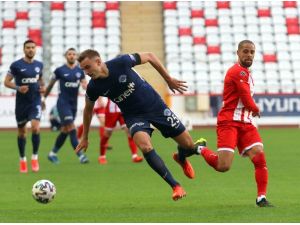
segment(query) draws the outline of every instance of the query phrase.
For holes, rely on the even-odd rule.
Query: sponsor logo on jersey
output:
[[[119,79],[120,84],[121,83],[125,83],[127,80],[127,75],[124,75],[124,74],[120,76]]]
[[[81,82],[78,81],[76,82],[65,82],[65,87],[70,88],[75,88],[79,87],[79,83]]]
[[[27,70],[28,69],[24,68],[19,70],[21,71],[22,72],[23,72]]]
[[[102,94],[105,96],[110,92],[110,91],[111,90],[108,90]]]
[[[70,75],[67,73],[62,75],[65,77]]]
[[[36,77],[22,78],[21,82],[24,84],[33,83],[37,83],[38,79],[38,74]]]
[[[133,82],[129,83],[127,87],[128,89],[126,90],[120,95],[118,97],[113,99],[113,100],[115,103],[119,103],[123,101],[129,97],[135,90],[135,84],[136,83]]]
[[[41,69],[39,67],[35,67],[35,71],[38,73],[39,73]]]

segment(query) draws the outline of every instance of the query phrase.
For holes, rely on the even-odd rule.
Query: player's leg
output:
[[[263,150],[263,146],[261,138],[256,128],[250,124],[245,127],[245,128],[241,134],[238,145],[239,149],[241,155],[248,156],[254,166],[255,172],[255,179],[257,186],[257,195],[256,204],[261,207],[268,207],[272,206],[266,199],[267,192],[268,178],[268,170],[264,151]]]
[[[100,145],[100,154],[98,158],[98,163],[101,164],[107,164],[106,154],[107,146],[109,140],[112,134],[113,130],[113,129],[109,127],[105,127],[104,133],[102,137],[101,136]]]
[[[27,162],[25,154],[26,138],[26,128],[25,124],[20,125],[22,126],[18,125],[18,135],[17,140],[19,152],[20,161],[19,162],[19,169],[21,173],[27,173],[28,171],[27,166]]]
[[[99,139],[100,141],[103,137],[105,130],[105,124],[106,114],[105,107],[100,107],[102,108],[98,108],[94,109],[94,111],[98,119],[99,123]],[[111,145],[110,147],[107,141],[106,148],[106,150],[111,149],[112,149]],[[100,142],[100,149],[101,147],[101,140]]]
[[[62,121],[61,129],[60,127],[60,132],[56,138],[54,145],[52,149],[49,153],[48,156],[48,160],[55,164],[58,164],[59,162],[57,155],[60,149],[63,145],[64,144],[67,137],[69,133],[68,134],[68,130],[66,126]]]
[[[219,172],[225,172],[229,170],[232,164],[234,156],[234,150],[237,144],[237,142],[238,128],[234,126],[230,126],[224,125],[222,126],[218,125],[217,130],[217,137],[218,141],[217,142],[218,148],[217,152],[215,152],[206,147],[206,143],[203,145],[200,144],[198,147],[198,151],[209,165]],[[197,141],[196,144],[197,146]]]
[[[126,125],[123,117],[121,113],[117,113],[119,114],[118,119],[120,125],[123,130],[124,130],[128,140],[128,144],[131,151],[132,162],[137,163],[144,161],[142,157],[138,155],[138,149],[133,139],[130,134]]]
[[[39,171],[38,154],[39,147],[40,143],[40,121],[35,119],[34,119],[30,121],[32,122],[31,123],[32,139],[31,137],[33,150],[31,161],[31,163],[32,171],[35,172]]]

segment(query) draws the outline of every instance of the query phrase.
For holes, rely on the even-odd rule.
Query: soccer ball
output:
[[[56,194],[56,188],[54,184],[51,181],[47,180],[38,180],[33,186],[32,191],[32,195],[35,200],[40,203],[46,204],[52,201],[54,198]]]

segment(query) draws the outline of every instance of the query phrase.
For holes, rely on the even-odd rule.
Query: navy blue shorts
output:
[[[39,103],[30,103],[32,104],[22,105],[17,105],[16,109],[15,110],[15,115],[17,123],[17,124],[19,128],[24,127],[27,122],[33,120],[38,120],[40,121],[42,113],[41,104]]]
[[[68,103],[59,101],[57,103],[57,108],[59,116],[61,121],[61,125],[64,126],[73,123],[76,117],[77,107],[77,105],[72,105]]]
[[[136,132],[141,131],[147,132],[151,137],[153,130],[150,125],[151,124],[158,129],[165,138],[171,137],[175,137],[179,135],[183,132],[185,131],[185,127],[178,118],[168,107],[165,108],[159,111],[144,114],[138,115],[124,115],[124,118],[127,126],[132,137]]]

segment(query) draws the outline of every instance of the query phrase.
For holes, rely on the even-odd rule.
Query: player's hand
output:
[[[39,91],[41,94],[44,94],[46,90],[45,86],[40,86]]]
[[[23,86],[19,86],[18,91],[19,92],[23,94],[27,93],[29,90],[29,86],[27,85],[21,85]]]
[[[171,79],[167,81],[167,83],[170,89],[174,94],[175,92],[175,90],[182,94],[183,94],[183,92],[187,91],[188,86],[187,86],[185,81],[178,80],[174,78],[171,78]]]
[[[254,113],[256,112],[252,112],[252,116],[255,117],[256,117],[260,118],[261,114],[260,116],[260,112]]]
[[[88,147],[88,143],[89,144],[87,139],[84,139],[82,138],[76,148],[75,151],[77,153],[82,150],[85,151],[86,151]]]

